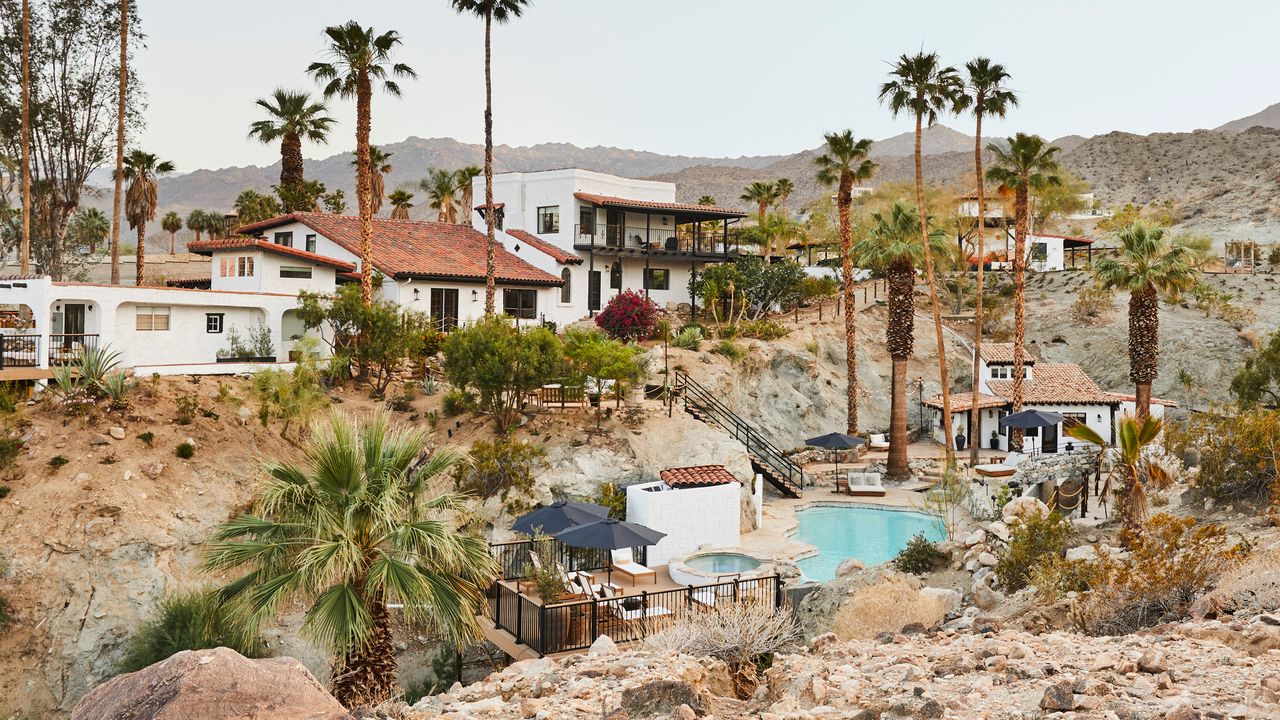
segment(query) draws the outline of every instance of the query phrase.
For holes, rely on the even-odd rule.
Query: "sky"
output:
[[[819,145],[823,132],[851,127],[859,137],[884,138],[910,129],[909,118],[893,119],[876,98],[891,60],[924,47],[956,66],[980,54],[1006,65],[1022,101],[1006,120],[986,123],[987,134],[1093,135],[1116,130],[1143,133],[1211,128],[1280,101],[1280,54],[1275,53],[1273,33],[1280,21],[1280,4],[1269,0],[1205,2],[1129,0],[1054,2],[792,0],[535,0],[522,17],[493,31],[495,143],[518,145],[552,142],[623,147],[669,154],[727,156],[791,153]],[[377,29],[397,29],[405,39],[395,58],[412,66],[420,76],[403,84],[404,98],[374,97],[373,143],[397,142],[409,136],[446,137],[478,143],[483,141],[483,24],[454,12],[444,0],[137,0],[147,44],[135,61],[149,97],[141,146],[175,162],[179,170],[273,163],[279,149],[246,139],[248,125],[263,116],[253,102],[278,86],[316,90],[304,70],[323,56],[323,27],[353,19]],[[307,158],[325,157],[354,147],[354,101],[333,99],[330,113],[341,122],[327,146],[304,145]],[[943,119],[951,127],[972,133],[971,117]]]

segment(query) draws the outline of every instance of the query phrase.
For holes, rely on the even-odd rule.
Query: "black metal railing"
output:
[[[10,335],[0,334],[0,369],[19,367],[36,367],[38,363],[40,335]]]
[[[736,231],[727,231],[723,229],[691,230],[694,226],[686,225],[679,228],[667,227],[642,227],[611,225],[576,225],[574,231],[574,245],[579,249],[632,251],[638,254],[666,254],[730,256],[739,250],[739,239]]]
[[[92,334],[78,333],[74,334],[51,334],[49,342],[49,365],[54,366],[71,364],[78,361],[82,351],[96,349],[98,345],[99,334]]]
[[[680,398],[686,408],[696,410],[701,416],[714,422],[731,434],[744,445],[754,461],[764,466],[762,474],[782,492],[795,497],[800,496],[806,483],[804,471],[786,456],[784,452],[759,433],[753,425],[733,411],[710,391],[693,380],[684,371],[676,371],[672,398]]]
[[[610,550],[568,547],[553,538],[543,538],[536,540],[524,540],[490,543],[490,553],[499,564],[502,580],[513,580],[530,577],[532,573],[532,562],[528,559],[536,543],[540,549],[548,543],[551,547],[551,557],[568,571],[594,571],[606,569],[611,562]],[[643,565],[647,563],[647,547],[632,548],[633,561]]]
[[[639,641],[672,625],[688,612],[712,611],[733,603],[750,602],[775,609],[782,607],[782,586],[779,576],[773,575],[655,592],[646,591],[620,598],[608,599],[583,599],[547,605],[543,605],[504,583],[495,583],[489,594],[489,608],[495,627],[512,635],[516,641],[544,655],[588,649],[601,634],[619,643]]]

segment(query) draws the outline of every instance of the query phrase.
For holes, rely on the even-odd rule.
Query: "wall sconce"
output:
[[[478,294],[477,290],[473,289],[471,290],[472,300],[474,302],[476,302],[478,298]]]
[[[1098,414],[1097,416],[1097,420],[1100,424],[1102,422],[1103,418],[1101,414]]]
[[[665,215],[661,217],[661,222],[664,227],[668,224],[668,219]]]
[[[420,297],[420,289],[414,288],[413,291],[413,301],[419,301]]]

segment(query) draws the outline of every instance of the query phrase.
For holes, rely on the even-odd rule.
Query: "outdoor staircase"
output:
[[[682,370],[673,373],[673,382],[670,403],[681,402],[685,411],[702,422],[719,426],[744,445],[754,470],[781,493],[789,497],[800,498],[806,481],[803,470],[767,439],[749,422],[731,410],[709,390],[693,380]]]

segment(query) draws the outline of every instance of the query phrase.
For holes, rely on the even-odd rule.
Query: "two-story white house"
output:
[[[565,169],[534,172],[510,172],[494,176],[493,207],[477,206],[472,225],[483,234],[488,211],[495,213],[498,238],[512,254],[563,280],[549,317],[563,324],[587,317],[602,309],[615,294],[628,289],[643,292],[659,306],[673,309],[687,306],[696,313],[696,303],[689,291],[689,280],[707,264],[732,260],[740,253],[734,227],[746,214],[732,209],[675,202],[676,190],[674,183],[630,179],[579,169]],[[473,197],[484,198],[484,178],[474,180]]]

